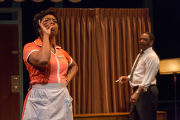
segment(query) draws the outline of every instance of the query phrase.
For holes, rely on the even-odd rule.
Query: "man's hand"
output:
[[[134,104],[136,104],[137,101],[139,97],[139,94],[135,92],[135,93],[132,94],[130,98],[130,102]]]
[[[139,97],[139,95],[142,91],[143,93],[143,88],[142,87],[138,87],[138,89],[132,94],[130,98],[130,102],[134,104],[138,101]]]
[[[122,76],[118,78],[120,84],[123,84],[129,81],[129,80],[128,76]]]

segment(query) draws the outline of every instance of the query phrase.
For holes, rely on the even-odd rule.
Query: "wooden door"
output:
[[[18,42],[18,25],[16,24],[0,24],[0,108],[0,120],[19,120],[20,116],[19,115],[19,85],[18,87],[19,81],[19,69]]]

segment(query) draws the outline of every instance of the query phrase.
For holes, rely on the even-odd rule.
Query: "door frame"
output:
[[[1,20],[0,19],[0,24],[17,24],[18,26],[18,44],[19,52],[18,50],[19,62],[19,90],[20,88],[19,93],[20,100],[19,102],[20,106],[18,107],[20,108],[19,111],[19,116],[20,114],[19,118],[21,118],[21,116],[23,108],[24,96],[23,91],[24,93],[23,80],[23,61],[22,48],[23,50],[22,43],[22,15],[21,8],[0,8],[0,14],[11,14],[16,16],[15,19]]]

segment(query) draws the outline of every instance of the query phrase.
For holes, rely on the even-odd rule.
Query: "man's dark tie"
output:
[[[136,60],[132,69],[132,71],[130,77],[130,81],[132,81],[134,72],[136,68],[141,56],[142,56],[143,52],[144,51],[141,51],[138,56],[137,60]]]

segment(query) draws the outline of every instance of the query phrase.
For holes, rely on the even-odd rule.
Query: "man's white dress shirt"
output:
[[[129,81],[129,82],[132,88],[133,87],[140,86],[145,90],[143,91],[147,91],[147,89],[150,85],[155,84],[156,84],[156,78],[155,78],[159,69],[159,66],[160,62],[159,58],[155,52],[152,48],[152,47],[148,48],[143,52],[143,53],[139,60],[134,72],[133,75],[132,81]],[[130,78],[130,74],[128,77]]]

